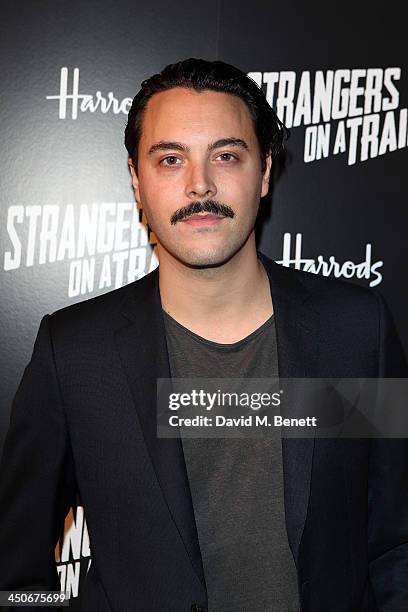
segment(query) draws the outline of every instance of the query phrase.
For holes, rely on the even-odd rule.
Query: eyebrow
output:
[[[191,151],[190,147],[184,144],[179,142],[167,141],[160,141],[160,142],[153,144],[148,151],[148,155],[151,155],[158,151],[176,150],[182,152],[187,152],[187,153]],[[235,138],[231,137],[229,138],[223,138],[209,144],[207,148],[209,152],[214,150],[218,148],[229,146],[240,148],[245,150],[249,149],[248,145],[245,140],[239,138]]]

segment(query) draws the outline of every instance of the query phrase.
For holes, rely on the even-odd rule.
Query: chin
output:
[[[179,261],[191,267],[197,267],[201,268],[216,267],[225,264],[240,248],[224,245],[217,247],[201,247],[197,248],[197,246],[189,249],[177,249],[177,253],[173,253]]]

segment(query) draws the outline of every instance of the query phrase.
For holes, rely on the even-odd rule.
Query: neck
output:
[[[159,286],[162,305],[165,311],[180,323],[203,337],[216,341],[226,343],[238,341],[262,325],[273,313],[268,276],[262,264],[257,257],[254,234],[252,234],[243,247],[226,263],[216,267],[206,268],[192,268],[178,261],[158,245],[159,265]]]

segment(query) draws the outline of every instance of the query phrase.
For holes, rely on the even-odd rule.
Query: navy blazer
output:
[[[85,612],[185,612],[207,610],[207,593],[187,474],[180,439],[158,439],[156,433],[156,378],[170,378],[157,269],[140,280],[106,294],[63,309],[42,318],[33,353],[14,400],[0,474],[0,589],[60,589],[54,561],[54,548],[65,518],[78,490],[84,507],[90,536],[92,560],[81,599]],[[302,612],[401,612],[408,609],[408,447],[406,439],[282,439],[285,511],[288,540],[296,563]],[[406,377],[408,369],[387,308],[379,293],[352,284],[282,267],[259,253],[270,279],[276,324],[279,372],[281,377]]]

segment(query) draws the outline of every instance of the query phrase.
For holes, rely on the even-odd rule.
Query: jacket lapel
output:
[[[269,276],[275,317],[279,371],[280,379],[313,377],[317,374],[318,350],[319,316],[310,305],[310,294],[291,271],[275,263],[260,253],[258,253]],[[314,444],[314,438],[282,438],[282,451],[284,478],[284,493],[286,524],[289,543],[296,562],[299,555],[299,548],[306,518],[310,489]],[[301,414],[301,397],[295,395],[291,401],[291,415],[296,416],[297,411]]]
[[[157,421],[157,378],[170,378],[170,371],[158,282],[158,268],[137,282],[137,291],[130,292],[122,312],[123,320],[121,327],[116,332],[115,337],[122,364],[127,376],[148,450],[161,488],[170,512],[179,532],[194,569],[200,580],[205,584],[204,575],[187,472],[180,438],[168,439],[157,437],[156,425]]]

